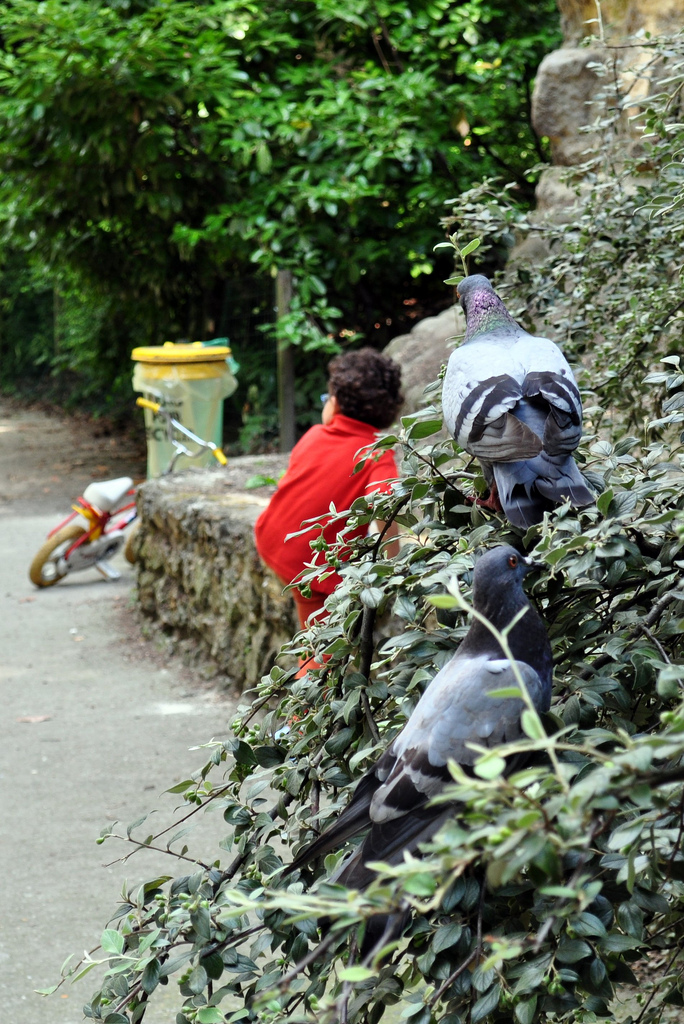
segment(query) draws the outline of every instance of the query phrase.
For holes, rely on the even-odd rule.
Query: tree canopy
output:
[[[399,0],[322,0],[250,2],[243,0],[124,0],[107,3],[96,0],[9,0],[4,9],[0,61],[0,210],[6,246],[23,249],[68,298],[76,293],[97,313],[90,337],[77,322],[62,340],[62,355],[79,360],[78,345],[105,357],[107,369],[123,365],[132,343],[227,333],[231,306],[241,307],[240,282],[259,274],[268,282],[277,268],[294,270],[296,287],[286,340],[304,348],[329,347],[359,333],[379,345],[411,322],[409,314],[445,301],[432,251],[443,202],[486,174],[503,169],[515,179],[520,202],[530,201],[535,176],[528,170],[546,152],[529,125],[529,95],[538,61],[559,40],[554,0],[535,6],[491,0],[423,0],[409,7]],[[418,309],[404,307],[401,300],[418,296]]]

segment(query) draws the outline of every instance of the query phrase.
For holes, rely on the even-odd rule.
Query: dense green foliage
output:
[[[296,274],[292,313],[280,337],[306,349],[330,348],[359,334],[381,345],[421,311],[445,300],[432,251],[443,201],[497,168],[515,176],[520,202],[529,201],[534,177],[526,170],[545,152],[529,126],[529,92],[538,61],[558,40],[554,0],[534,6],[490,0],[422,0],[409,6],[398,0],[313,0],[261,3],[240,0],[121,0],[8,0],[3,9],[0,73],[0,210],[6,246],[24,251],[63,298],[57,369],[67,357],[82,376],[108,385],[127,370],[131,345],[181,337],[236,336],[238,360],[256,338],[239,329],[256,304],[268,320],[273,303],[271,274],[288,267]],[[34,359],[31,337],[19,344],[26,354],[3,372],[22,375]],[[255,276],[263,279],[262,293],[246,302]],[[7,265],[5,295],[12,297],[12,265]],[[89,315],[89,330],[78,317],[79,303]],[[54,364],[48,342],[42,362]]]
[[[660,1019],[664,1003],[681,1006],[684,927],[684,664],[682,642],[684,611],[684,446],[680,433],[683,376],[677,355],[667,354],[662,374],[653,369],[676,339],[663,318],[678,288],[678,266],[658,262],[681,218],[678,124],[670,124],[667,99],[681,87],[680,44],[664,51],[675,72],[646,112],[655,187],[657,216],[645,211],[638,181],[627,188],[599,178],[576,222],[547,230],[557,246],[541,268],[518,273],[507,298],[522,303],[533,280],[547,297],[556,286],[556,304],[544,307],[573,352],[585,351],[592,425],[580,450],[584,473],[597,490],[596,506],[577,512],[563,506],[524,535],[464,499],[483,487],[482,477],[453,443],[434,439],[440,425],[434,408],[404,420],[401,432],[380,443],[400,445],[406,473],[391,496],[355,502],[350,523],[396,518],[407,534],[396,558],[382,558],[382,537],[357,540],[325,624],[300,635],[290,647],[328,655],[325,668],[298,682],[277,666],[235,723],[235,738],[212,744],[206,765],[170,791],[184,795],[190,812],[219,806],[228,826],[217,857],[123,895],[116,926],[105,931],[101,945],[110,971],[85,1012],[114,1024],[141,1021],[157,987],[177,974],[181,985],[178,1024],[245,1020],[375,1024],[393,1003],[414,1023],[634,1020],[634,1008],[619,1005],[631,983],[643,1024]],[[467,628],[467,599],[473,555],[480,546],[511,541],[545,563],[528,587],[548,627],[556,664],[553,712],[543,721],[530,709],[523,715],[524,741],[481,756],[472,779],[455,767],[448,796],[458,811],[418,858],[381,871],[379,880],[360,895],[324,882],[343,850],[300,877],[281,879],[279,868],[347,803],[349,788],[403,726],[425,685],[450,656]],[[399,906],[412,908],[406,937],[367,963],[358,963],[359,938],[368,917]],[[193,861],[184,828],[171,838],[148,834],[139,821],[120,837],[128,844],[160,846]],[[456,213],[458,223],[496,221],[499,237],[512,217],[502,201],[482,208],[471,195]],[[527,767],[506,778],[504,755],[525,750],[531,757]],[[278,742],[273,734],[285,719],[294,725]],[[586,332],[599,323],[601,336],[590,346]],[[601,214],[610,200],[611,231]],[[380,615],[383,639],[373,632]],[[332,926],[319,933],[321,916]]]
[[[581,1022],[605,1017],[614,986],[634,980],[630,965],[646,948],[678,950],[682,919],[681,785],[684,726],[681,655],[683,504],[681,446],[655,445],[638,457],[630,454],[636,439],[590,443],[588,472],[604,489],[597,507],[577,516],[564,509],[523,538],[462,502],[451,443],[424,447],[417,438],[438,427],[438,420],[417,421],[401,434],[408,473],[394,496],[372,510],[361,500],[355,508],[360,520],[396,512],[410,539],[395,561],[379,560],[367,541],[364,558],[348,567],[328,624],[308,638],[331,658],[322,677],[296,683],[276,668],[236,725],[236,739],[213,744],[206,766],[172,790],[198,808],[220,806],[228,827],[220,845],[227,852],[175,878],[157,879],[121,899],[118,927],[102,937],[112,973],[88,1009],[93,1016],[126,1009],[135,1021],[159,982],[179,972],[184,1020],[377,1021],[385,1005],[404,999],[420,1022],[496,1019],[545,1020],[550,1013]],[[504,782],[500,757],[482,757],[475,780],[456,773],[450,796],[460,801],[457,821],[443,829],[423,858],[390,870],[363,895],[322,885],[310,892],[312,876],[279,882],[278,868],[292,856],[281,844],[297,846],[334,817],[350,786],[403,725],[425,684],[452,653],[467,625],[464,614],[437,622],[433,606],[456,606],[456,580],[466,593],[473,549],[504,538],[532,548],[548,565],[533,583],[533,594],[549,627],[557,668],[554,736],[531,713],[526,723],[527,740],[497,754],[527,749],[540,759]],[[387,966],[353,964],[348,942],[369,915],[401,904],[414,908],[412,925]],[[187,834],[156,836],[139,822],[125,841],[169,848],[190,857]],[[371,658],[368,643],[374,611],[395,613],[389,636]],[[318,943],[316,920],[325,915],[337,925],[315,961],[305,959]],[[274,742],[276,727],[296,715],[300,720],[287,738]],[[337,860],[332,854],[315,874],[323,880]],[[662,994],[677,987],[673,963]]]

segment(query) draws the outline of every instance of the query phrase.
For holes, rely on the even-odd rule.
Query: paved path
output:
[[[176,872],[171,858],[145,853],[124,865],[102,866],[123,852],[113,841],[97,847],[95,840],[104,826],[119,818],[125,825],[157,805],[170,813],[178,798],[159,795],[204,762],[203,752],[188,749],[213,737],[225,735],[235,707],[140,635],[131,606],[133,573],[119,554],[114,564],[123,572],[121,581],[106,584],[93,569],[67,578],[52,589],[37,591],[27,579],[28,564],[50,528],[69,511],[57,506],[68,489],[70,467],[61,473],[58,487],[44,493],[39,468],[27,451],[36,431],[47,425],[39,413],[27,418],[0,404],[0,472],[7,467],[2,455],[16,440],[15,428],[23,423],[23,459],[13,461],[13,493],[0,493],[0,862],[3,883],[0,916],[0,1017],[8,1024],[76,1024],[83,1019],[81,1008],[94,988],[91,974],[75,985],[67,985],[47,999],[33,992],[56,982],[64,958],[95,946],[115,904],[125,878],[134,885],[160,871]],[[199,827],[201,846],[212,847],[225,830],[220,816],[207,815]],[[168,1012],[160,1006],[145,1024],[170,1024],[178,995],[170,984]],[[63,445],[65,430],[75,445],[70,426],[54,422],[53,434]],[[32,506],[31,493],[41,498],[40,515]],[[38,448],[44,462],[49,439]]]

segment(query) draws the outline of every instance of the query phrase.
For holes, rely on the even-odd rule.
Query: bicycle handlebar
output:
[[[223,451],[212,442],[206,441],[200,438],[174,418],[161,404],[141,396],[136,398],[136,405],[142,408],[151,410],[156,414],[160,413],[165,416],[170,424],[189,439],[203,448],[211,450],[212,454],[222,466],[226,465],[228,460]],[[184,454],[191,459],[200,452],[192,452],[186,449],[181,450],[177,442],[171,437],[172,444],[178,449],[177,454]]]
[[[157,414],[162,408],[160,404],[140,396],[136,400],[136,404],[140,407],[149,409]]]

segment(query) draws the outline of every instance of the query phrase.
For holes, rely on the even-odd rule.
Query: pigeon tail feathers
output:
[[[544,452],[533,459],[508,463],[493,463],[492,469],[500,501],[508,520],[514,525],[525,529],[542,521],[545,512],[568,500],[576,507],[583,507],[594,503],[594,496],[582,477],[572,456],[552,456]]]

